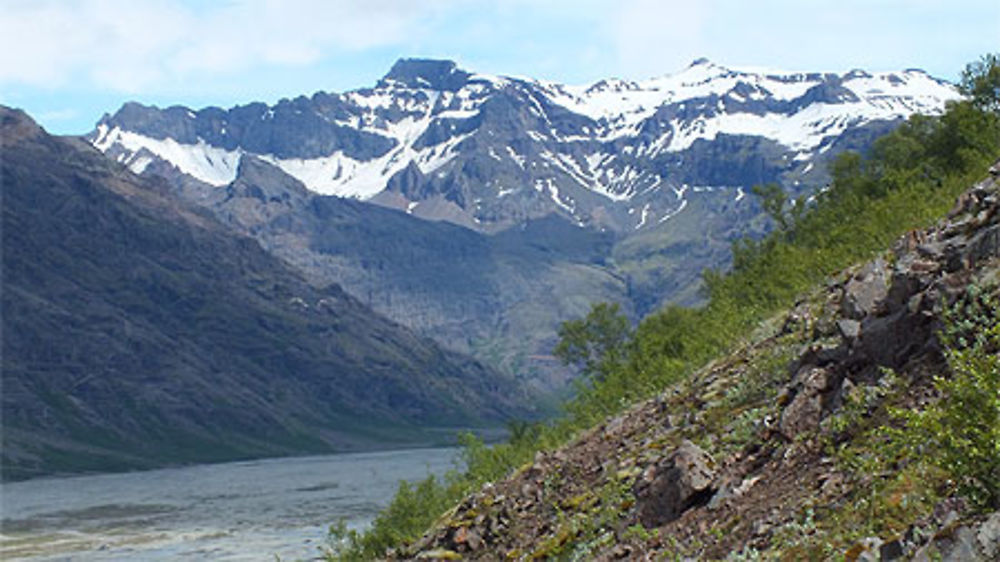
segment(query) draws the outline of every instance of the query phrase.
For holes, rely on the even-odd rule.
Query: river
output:
[[[401,480],[415,480],[455,468],[458,449],[438,448],[262,460],[125,473],[30,480],[0,485],[0,512],[3,526],[0,535],[0,560],[64,561],[185,560],[314,560],[320,556],[329,525],[343,518],[351,529],[367,526],[379,509],[387,504]]]

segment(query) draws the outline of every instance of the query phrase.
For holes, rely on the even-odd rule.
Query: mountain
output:
[[[489,232],[554,212],[580,223],[624,231],[651,227],[678,211],[693,188],[725,189],[731,198],[740,197],[740,188],[794,174],[792,181],[819,183],[809,175],[824,153],[868,135],[914,113],[936,113],[958,96],[953,87],[918,70],[872,74],[859,70],[842,74],[736,70],[701,59],[677,74],[640,82],[606,79],[582,88],[543,81],[468,73],[449,61],[406,59],[398,61],[375,87],[340,94],[322,93],[268,105],[257,103],[227,109],[207,108],[196,112],[180,106],[162,110],[131,103],[101,120],[90,138],[94,145],[141,172],[156,158],[164,159],[186,174],[211,185],[225,186],[234,180],[243,154],[269,161],[316,193],[373,200],[430,218],[443,218]]]
[[[234,234],[205,211],[176,200],[163,180],[140,178],[77,138],[51,137],[20,111],[2,107],[0,113],[3,232],[2,469],[5,480],[58,472],[144,468],[171,464],[434,443],[450,439],[457,427],[495,427],[511,416],[525,416],[527,399],[511,379],[383,318],[333,284],[318,289],[252,239]]]
[[[582,315],[594,301],[616,301],[637,318],[669,302],[698,302],[701,270],[728,264],[731,241],[766,230],[758,202],[748,193],[754,184],[776,181],[792,196],[810,196],[827,183],[825,163],[845,149],[861,150],[912,113],[936,113],[959,96],[953,87],[918,70],[872,74],[858,70],[838,74],[731,69],[702,59],[676,74],[643,81],[604,80],[582,88],[539,80],[475,74],[449,61],[403,59],[371,88],[220,109],[156,108],[129,103],[101,120],[88,139],[96,148],[142,175],[165,177],[179,196],[211,210],[217,217],[301,269],[316,284],[335,282],[376,310],[449,346],[536,380],[562,380],[566,374],[548,357],[559,322]]]
[[[224,188],[187,192],[187,198],[213,211],[220,220],[261,241],[264,247],[299,268],[317,287],[336,282],[371,307],[459,351],[472,353],[509,373],[518,373],[547,390],[563,385],[567,372],[549,354],[555,343],[556,328],[561,320],[586,314],[592,300],[627,302],[626,283],[605,263],[615,239],[611,233],[578,228],[559,216],[542,217],[495,235],[487,235],[449,223],[425,221],[402,212],[350,199],[311,194],[302,184],[261,159],[245,156],[240,163],[236,180]]]

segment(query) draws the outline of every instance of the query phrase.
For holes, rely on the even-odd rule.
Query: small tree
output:
[[[778,184],[774,182],[762,185],[753,185],[752,192],[760,198],[762,208],[765,212],[775,223],[780,231],[784,232],[787,231],[789,226],[785,214],[785,208],[788,201],[788,197]]]
[[[960,91],[971,99],[974,105],[981,110],[995,113],[1000,112],[1000,54],[990,54],[982,55],[980,60],[967,65],[962,74],[959,86]]]
[[[753,194],[760,198],[762,208],[765,212],[774,222],[781,233],[788,234],[804,213],[806,207],[804,199],[800,198],[791,200],[779,184],[772,182],[771,183],[754,185],[751,190]]]
[[[630,324],[617,303],[599,303],[592,306],[591,310],[585,318],[563,322],[558,331],[559,341],[554,350],[554,355],[567,365],[574,365],[580,368],[584,375],[600,379],[604,377],[612,366],[617,365],[624,359],[624,346],[631,336]]]

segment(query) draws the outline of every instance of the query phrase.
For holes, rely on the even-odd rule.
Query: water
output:
[[[416,480],[454,468],[458,449],[440,448],[297,458],[274,459],[118,474],[42,479],[2,485],[0,505],[3,520],[0,538],[0,560],[74,561],[173,560],[181,559],[242,560],[313,560],[321,555],[329,525],[343,517],[351,529],[368,525],[378,510],[387,504],[401,480]]]

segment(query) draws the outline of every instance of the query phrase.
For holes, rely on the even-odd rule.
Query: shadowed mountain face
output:
[[[375,313],[333,284],[319,290],[251,239],[234,235],[208,214],[168,197],[166,184],[137,177],[80,140],[50,137],[20,111],[1,109],[3,202],[3,477],[8,480],[55,472],[139,468],[170,464],[439,442],[452,436],[456,427],[493,427],[512,415],[524,415],[524,396],[512,381],[473,360],[448,351]]]
[[[180,188],[185,197],[207,206],[224,222],[258,239],[268,249],[299,268],[318,286],[336,282],[369,306],[428,335],[452,349],[472,353],[510,373],[516,373],[543,388],[560,387],[566,372],[550,355],[559,321],[585,314],[593,300],[627,302],[625,282],[615,274],[605,260],[614,242],[613,234],[578,228],[557,215],[541,218],[495,235],[486,235],[453,224],[421,220],[398,211],[343,198],[310,194],[300,183],[266,162],[248,156],[241,161],[237,180],[225,188],[203,191]]]

